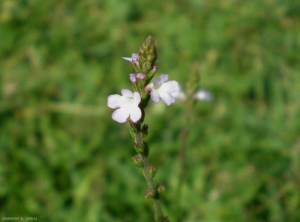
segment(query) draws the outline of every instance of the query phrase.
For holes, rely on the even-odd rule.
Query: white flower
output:
[[[108,107],[109,107],[113,109],[117,109],[113,112],[112,117],[112,119],[120,123],[122,123],[126,122],[127,118],[130,117],[130,119],[134,122],[136,122],[141,118],[142,114],[140,109],[138,105],[141,101],[141,97],[139,93],[137,92],[132,93],[131,91],[127,89],[123,89],[122,91],[121,89],[122,96],[116,94],[108,96],[108,104],[107,102]]]
[[[155,80],[154,83],[149,84],[146,88],[147,92],[151,90],[151,99],[156,103],[160,102],[160,98],[163,100],[166,105],[169,105],[175,102],[175,97],[176,99],[180,92],[180,88],[178,82],[174,81],[168,81],[167,83],[168,77],[168,75],[167,74],[163,74]]]

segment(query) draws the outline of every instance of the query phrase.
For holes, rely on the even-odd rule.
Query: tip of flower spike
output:
[[[148,36],[146,40],[142,44],[141,46],[138,54],[140,61],[144,68],[143,69],[144,73],[148,73],[148,72],[155,64],[157,57],[156,49],[154,39],[151,37],[153,36]]]
[[[153,37],[149,35],[146,39],[146,41],[145,42],[149,44],[154,43],[154,41]]]

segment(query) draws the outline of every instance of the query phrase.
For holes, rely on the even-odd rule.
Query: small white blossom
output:
[[[163,74],[155,80],[154,83],[150,83],[144,90],[151,91],[151,99],[156,103],[160,102],[160,98],[163,100],[166,105],[169,105],[175,102],[175,98],[177,98],[180,92],[180,87],[177,81],[168,81],[167,83],[168,77],[168,75],[167,74]]]
[[[138,105],[141,101],[141,97],[139,93],[137,92],[132,93],[131,91],[127,89],[123,89],[122,91],[121,89],[122,96],[116,94],[108,96],[108,104],[107,102],[108,107],[112,108],[113,109],[117,109],[113,112],[112,117],[112,119],[120,123],[122,123],[126,122],[127,118],[130,117],[130,118],[133,122],[137,122],[141,117],[142,113]]]
[[[208,101],[208,102],[212,101],[212,96],[210,92],[202,88],[199,88],[193,96],[193,98],[197,100]]]
[[[137,62],[138,60],[138,54],[134,53],[133,52],[132,57],[122,57],[123,59],[131,62]]]

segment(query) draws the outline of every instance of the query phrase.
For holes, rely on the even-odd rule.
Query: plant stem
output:
[[[147,157],[141,154],[139,154],[143,162],[143,166],[144,165],[142,169],[143,174],[147,183],[148,189],[155,190],[155,187],[153,179],[150,174],[149,174],[147,170],[149,166],[149,161]],[[163,217],[162,210],[161,211],[161,206],[159,198],[153,198],[153,202],[154,214],[155,220],[156,222],[160,222],[162,217]]]
[[[138,153],[138,155],[143,164],[142,171],[144,177],[146,181],[148,187],[147,191],[153,192],[153,196],[151,199],[153,205],[154,211],[154,217],[156,222],[161,222],[164,217],[163,216],[163,215],[159,198],[160,198],[157,192],[157,188],[156,188],[153,180],[153,176],[151,176],[148,170],[151,165],[149,163],[148,157],[148,153],[149,151],[144,150],[144,152],[142,153]],[[137,130],[134,137],[134,141],[136,145],[146,144],[147,143],[143,140],[141,127],[141,123],[136,123],[138,124],[133,124],[135,125],[135,129]],[[150,149],[147,146],[143,149]]]

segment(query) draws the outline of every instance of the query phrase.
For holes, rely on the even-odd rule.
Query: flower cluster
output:
[[[140,72],[136,74],[129,74],[129,79],[132,84],[134,92],[127,89],[121,89],[121,95],[114,94],[109,96],[107,104],[111,109],[116,109],[112,115],[112,119],[120,123],[125,123],[129,116],[131,121],[135,123],[141,119],[142,113],[140,105],[142,100],[148,101],[150,97],[156,104],[161,100],[168,106],[175,102],[175,98],[176,99],[180,93],[180,87],[177,81],[168,81],[169,76],[165,74],[160,75],[155,81],[149,84],[148,80],[151,80],[152,76],[149,77],[145,74]],[[133,65],[139,67],[139,58],[138,54],[132,54],[132,58],[126,57],[122,58],[126,60],[132,62]],[[151,71],[155,72],[158,68],[155,66],[151,66]]]

